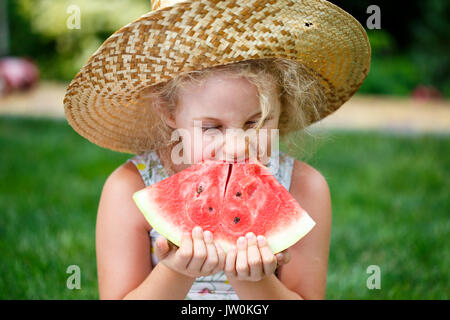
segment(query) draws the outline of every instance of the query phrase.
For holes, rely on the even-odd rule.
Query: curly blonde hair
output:
[[[153,126],[150,132],[161,138],[158,144],[154,146],[154,150],[174,145],[170,140],[173,129],[165,123],[161,114],[174,115],[177,105],[178,93],[186,85],[193,82],[201,84],[210,76],[218,72],[224,75],[237,78],[244,77],[251,83],[255,85],[258,91],[262,116],[256,125],[256,129],[260,128],[265,120],[278,103],[280,107],[280,116],[278,125],[280,142],[285,143],[290,153],[294,153],[300,157],[304,157],[308,154],[300,143],[306,140],[294,134],[305,134],[312,136],[306,129],[311,123],[319,119],[319,110],[327,107],[323,89],[313,76],[311,71],[299,62],[280,58],[264,59],[248,60],[226,65],[222,65],[181,75],[171,80],[152,87],[144,96],[150,103],[155,115],[160,117]]]

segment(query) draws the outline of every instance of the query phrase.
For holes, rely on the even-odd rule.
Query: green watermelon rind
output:
[[[288,228],[284,229],[280,232],[271,234],[266,236],[269,245],[271,249],[274,254],[282,251],[292,246],[309,233],[316,223],[309,215],[304,209],[299,219],[295,223],[291,223]]]
[[[181,242],[181,233],[176,231],[180,229],[166,220],[158,217],[160,216],[161,209],[156,206],[154,202],[150,200],[148,189],[143,189],[136,192],[132,196],[134,201],[146,219],[153,228],[160,234],[177,246],[180,246]]]
[[[289,227],[277,232],[272,231],[269,236],[268,234],[265,235],[268,244],[274,254],[278,253],[290,247],[296,243],[312,230],[316,223],[314,221],[308,214],[304,209],[298,220],[294,222],[289,224]],[[228,241],[221,239],[216,239],[216,241],[222,248],[226,253],[230,250],[233,244]]]

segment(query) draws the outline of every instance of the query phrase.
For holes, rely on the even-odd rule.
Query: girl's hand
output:
[[[257,238],[252,232],[246,234],[246,237],[240,237],[237,241],[237,247],[230,250],[226,255],[225,268],[224,270],[227,278],[250,281],[259,281],[275,272],[278,264],[284,264],[289,262],[291,256],[285,251],[274,256],[265,238],[260,235]]]
[[[181,243],[179,248],[172,244],[169,246],[167,239],[159,236],[155,243],[155,253],[159,261],[173,270],[190,277],[194,278],[213,274],[223,269],[225,261],[225,254],[222,248],[213,241],[213,234],[209,231],[202,232],[201,227],[195,227],[192,231],[192,238],[190,233],[185,233],[182,237]]]

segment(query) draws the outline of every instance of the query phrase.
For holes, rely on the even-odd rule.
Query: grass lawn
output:
[[[327,289],[327,299],[450,299],[449,277],[450,257],[449,244],[450,232],[450,136],[396,136],[371,132],[332,132],[321,142],[309,163],[323,173],[329,183],[333,202],[333,220]],[[0,255],[0,299],[98,299],[95,252],[95,232],[96,212],[102,186],[109,173],[131,156],[102,149],[81,138],[63,121],[0,117]],[[81,271],[81,290],[69,290],[66,286],[69,265],[78,265]],[[369,275],[366,271],[370,265],[379,266],[381,273],[381,289],[369,290],[365,284]]]

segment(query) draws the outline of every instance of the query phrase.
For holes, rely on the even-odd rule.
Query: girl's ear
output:
[[[174,115],[167,110],[167,109],[159,107],[158,109],[164,122],[170,127],[174,129],[176,129],[176,125]]]
[[[173,129],[176,129],[176,125],[174,117],[171,115],[169,115],[163,114],[163,119],[167,125]]]

